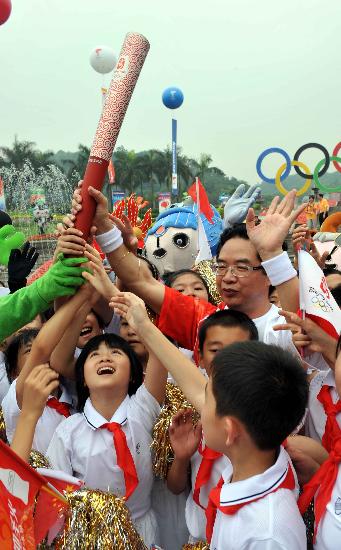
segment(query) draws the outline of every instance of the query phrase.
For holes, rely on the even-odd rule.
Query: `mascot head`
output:
[[[165,273],[171,272],[192,267],[198,254],[197,247],[197,231],[198,227],[197,214],[197,204],[176,204],[163,212],[158,216],[153,226],[148,232],[145,242],[145,254],[148,260],[156,266],[161,276]],[[223,229],[223,223],[219,212],[212,206],[214,212],[213,223],[209,223],[206,217],[202,214],[200,214],[212,255],[215,256],[220,236]]]

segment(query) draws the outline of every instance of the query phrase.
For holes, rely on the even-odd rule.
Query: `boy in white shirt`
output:
[[[218,550],[268,550],[306,550],[305,527],[296,504],[295,477],[289,457],[281,444],[299,423],[305,412],[308,390],[305,374],[298,360],[280,348],[259,342],[244,342],[233,344],[218,353],[212,363],[212,374],[208,382],[193,364],[184,357],[160,332],[149,320],[142,301],[129,293],[121,293],[112,299],[111,304],[115,311],[131,322],[142,339],[171,373],[189,400],[200,413],[206,444],[212,449],[225,455],[230,461],[217,487],[211,491],[207,513],[208,528],[207,535],[211,549]]]

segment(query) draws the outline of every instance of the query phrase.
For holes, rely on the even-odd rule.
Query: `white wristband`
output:
[[[104,253],[108,253],[112,252],[118,248],[123,244],[123,240],[121,232],[115,225],[113,228],[105,233],[96,236],[96,240],[101,249]]]
[[[277,286],[292,279],[297,276],[297,273],[293,266],[287,253],[288,252],[283,252],[283,253],[275,257],[265,261],[261,263],[269,279],[272,286]]]

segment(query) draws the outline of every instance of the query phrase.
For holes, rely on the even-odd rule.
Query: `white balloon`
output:
[[[117,62],[117,60],[114,51],[110,48],[106,46],[98,46],[93,51],[90,56],[90,63],[94,70],[101,74],[105,74],[111,72],[114,68]]]

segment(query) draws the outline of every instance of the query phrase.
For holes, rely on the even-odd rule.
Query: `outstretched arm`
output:
[[[95,216],[93,222],[97,229],[96,238],[103,250],[104,248],[100,243],[102,237],[116,227],[115,233],[118,246],[110,252],[104,251],[111,266],[117,276],[123,283],[125,287],[129,289],[144,300],[156,313],[160,312],[164,296],[164,286],[153,278],[147,265],[136,257],[134,253],[136,246],[136,237],[133,235],[128,218],[124,218],[124,223],[117,219],[109,217],[107,200],[101,192],[89,186],[89,194],[93,197],[97,204]],[[75,217],[82,207],[82,199],[79,186],[74,193],[73,202],[73,211],[72,215],[64,218],[64,223],[71,227],[74,225]],[[120,230],[123,238],[123,244],[120,236]]]
[[[33,343],[30,354],[23,368],[18,377],[16,387],[17,400],[19,408],[21,408],[23,396],[25,380],[34,367],[40,364],[49,362],[53,351],[61,339],[64,333],[73,322],[76,315],[79,309],[85,302],[88,298],[87,289],[83,288],[71,299],[60,308],[43,326]]]
[[[58,297],[73,295],[76,291],[77,287],[81,285],[84,281],[81,276],[82,269],[80,265],[85,260],[81,258],[75,259],[66,259],[60,260],[55,264],[40,278],[28,286],[0,299],[0,342],[36,317],[37,314],[46,310],[54,299]]]
[[[110,304],[118,314],[127,319],[136,332],[140,337],[148,349],[153,352],[167,371],[171,373],[189,401],[191,402],[198,412],[201,412],[205,398],[205,393],[206,379],[199,371],[196,366],[179,351],[153,324],[149,319],[142,300],[138,300],[137,297],[129,293],[124,293],[120,292],[112,299]]]
[[[59,386],[58,374],[51,369],[47,364],[36,366],[27,377],[24,386],[23,399],[22,406],[13,438],[11,446],[14,452],[24,460],[28,462],[34,436],[36,425],[45,407],[47,398]]]

